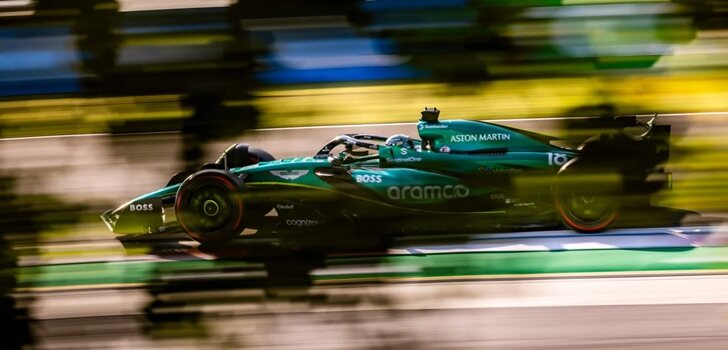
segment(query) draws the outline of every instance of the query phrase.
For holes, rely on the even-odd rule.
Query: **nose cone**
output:
[[[144,199],[142,200],[135,200],[127,203],[114,210],[108,210],[100,216],[102,220],[112,232],[120,234],[147,233],[155,231],[163,225],[162,208],[161,200],[155,199]]]

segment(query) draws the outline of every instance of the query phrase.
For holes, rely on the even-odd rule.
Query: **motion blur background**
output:
[[[411,344],[423,348],[477,347],[514,348],[647,348],[725,348],[728,320],[723,291],[727,234],[715,220],[728,214],[728,113],[728,0],[522,0],[364,0],[254,1],[216,0],[4,0],[0,2],[0,186],[1,227],[0,327],[8,336],[0,347],[79,348],[287,347],[378,348]],[[338,259],[302,263],[302,257],[283,257],[273,263],[218,258],[179,244],[123,248],[98,220],[98,214],[133,197],[164,185],[172,174],[214,160],[231,142],[247,142],[279,157],[310,154],[333,136],[351,131],[416,134],[413,123],[424,106],[437,106],[446,118],[497,120],[517,127],[560,136],[568,118],[618,114],[658,115],[658,123],[673,124],[672,155],[667,169],[674,173],[673,189],[653,197],[655,204],[701,213],[698,228],[671,228],[584,237],[562,232],[490,237],[474,254],[466,245],[413,252],[407,245],[387,256]],[[681,273],[671,281],[663,276],[586,282],[599,273],[655,273],[668,270]],[[379,285],[396,277],[417,281],[437,277],[438,283]],[[614,298],[584,299],[576,290],[610,294]],[[668,293],[646,302],[640,297],[657,289]],[[269,290],[282,284],[290,295]],[[285,271],[282,281],[270,279],[281,271]],[[568,338],[556,334],[580,330]],[[379,124],[362,128],[350,124]]]

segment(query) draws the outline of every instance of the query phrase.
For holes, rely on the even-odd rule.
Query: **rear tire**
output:
[[[565,164],[556,176],[553,192],[554,203],[557,214],[564,225],[576,231],[584,233],[594,233],[606,230],[615,222],[619,214],[621,192],[622,194],[622,179],[618,172],[607,167],[585,163],[578,158],[575,158]]]
[[[228,241],[238,236],[245,229],[244,214],[244,208],[242,194],[243,184],[242,180],[227,171],[214,169],[210,169],[197,172],[186,179],[180,187],[177,193],[175,203],[175,210],[178,224],[189,237],[201,243],[220,243]]]

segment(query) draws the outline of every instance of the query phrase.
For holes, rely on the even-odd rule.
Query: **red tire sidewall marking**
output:
[[[573,221],[566,212],[561,204],[560,195],[560,190],[557,184],[556,190],[554,194],[554,199],[556,206],[558,212],[563,220],[567,222],[568,225],[579,230],[587,232],[595,232],[600,231],[608,227],[618,215],[618,210],[614,210],[612,214],[600,224],[596,226],[584,226],[580,224]]]
[[[175,206],[175,210],[178,224],[183,228],[183,230],[195,238],[202,237],[202,235],[197,232],[184,223],[184,212],[181,207],[183,197],[189,192],[186,188],[177,194]],[[238,188],[230,179],[224,176],[215,174],[205,175],[203,176],[211,180],[215,180],[222,184],[234,194],[237,192]],[[242,196],[237,196],[233,199],[238,207],[238,214],[235,221],[234,228],[238,228],[242,222],[243,216],[243,203]]]

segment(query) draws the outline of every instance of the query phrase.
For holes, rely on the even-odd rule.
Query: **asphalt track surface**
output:
[[[102,267],[106,274],[100,283],[58,283],[79,278],[78,272],[44,277],[61,278],[44,286],[20,290],[17,298],[27,304],[34,322],[37,349],[115,348],[122,349],[160,348],[175,349],[264,348],[353,349],[408,348],[551,349],[728,349],[728,277],[724,250],[728,243],[728,229],[717,220],[684,227],[652,228],[616,231],[601,235],[578,235],[565,231],[539,231],[471,236],[467,244],[402,241],[388,252],[395,259],[387,264],[344,265],[313,270],[314,285],[304,288],[270,286],[262,282],[270,278],[263,269],[192,269],[193,273],[153,272],[158,284],[132,280],[120,270],[128,283],[109,282],[120,267],[163,262],[174,264],[216,261],[214,256],[181,238],[167,240],[177,246],[163,254],[130,254],[99,225],[87,227],[68,240],[48,240],[30,248],[47,253],[19,261],[23,268],[60,268],[69,266]],[[159,186],[180,166],[175,160],[181,146],[177,133],[121,136],[96,135],[8,140],[0,141],[2,160],[21,176],[20,189],[27,193],[49,193],[71,200],[93,203],[120,202]],[[531,265],[536,273],[508,274],[509,266],[502,267],[501,275],[464,274],[462,262],[442,274],[405,278],[374,278],[418,260],[423,267],[441,255],[479,259],[506,253],[517,266],[519,256],[543,257],[541,265],[555,264],[560,268],[547,273]],[[323,127],[306,129],[260,130],[239,139],[267,150],[279,157],[312,153],[334,135],[362,130]],[[617,263],[612,271],[575,271],[564,265],[568,256],[582,254],[573,263],[577,266],[606,265],[646,254],[667,254],[664,267],[697,262],[684,270],[636,265],[630,270]],[[721,128],[704,120],[719,120],[726,115],[667,116],[681,137],[708,132],[722,134]],[[510,121],[509,125],[548,133],[556,128],[553,120]],[[416,133],[412,124],[366,126],[367,133]],[[211,160],[230,143],[225,141],[208,146]],[[232,278],[242,283],[215,285]],[[711,264],[711,269],[696,269],[701,264]],[[368,278],[331,278],[354,275]]]
[[[253,289],[231,289],[216,291],[151,293],[142,289],[109,289],[31,294],[35,300],[33,308],[39,348],[50,349],[107,348],[137,349],[144,348],[206,349],[235,348],[375,349],[404,347],[428,349],[461,348],[528,349],[724,349],[728,343],[728,275],[709,275],[703,276],[573,278],[423,283],[396,283],[369,285],[315,287],[304,291],[289,290],[272,297]],[[151,319],[141,311],[153,302],[154,298],[165,300],[167,305],[156,306],[156,315],[172,315],[176,321],[168,322]]]

